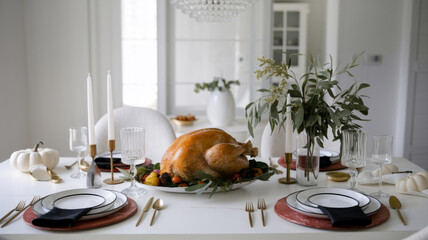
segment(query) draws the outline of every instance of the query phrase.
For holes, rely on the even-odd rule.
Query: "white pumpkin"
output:
[[[57,151],[53,149],[47,148],[38,148],[39,144],[43,144],[41,142],[32,149],[19,150],[13,153],[10,158],[10,162],[13,167],[23,172],[28,172],[31,167],[38,164],[43,164],[49,169],[54,169],[58,165],[59,161],[59,155]]]
[[[382,175],[391,174],[393,172],[397,172],[399,171],[397,166],[393,164],[382,165]],[[380,169],[378,168],[372,172],[372,176],[376,177],[380,177]]]
[[[428,189],[428,172],[426,171],[422,171],[424,172],[419,172],[415,174],[400,180],[396,184],[396,190],[399,192],[419,192]]]

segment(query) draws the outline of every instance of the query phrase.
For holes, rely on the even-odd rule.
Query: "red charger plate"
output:
[[[274,207],[275,213],[280,217],[286,220],[297,224],[314,228],[322,229],[335,230],[348,230],[365,229],[373,227],[381,224],[389,219],[390,213],[388,209],[382,204],[378,212],[370,216],[371,220],[372,220],[371,224],[364,226],[353,226],[333,227],[330,220],[326,219],[316,218],[304,215],[295,211],[288,206],[286,202],[286,196],[277,201]]]
[[[138,206],[135,201],[128,197],[128,204],[121,209],[117,212],[112,214],[105,217],[90,220],[82,221],[77,221],[74,226],[70,227],[57,227],[59,228],[51,227],[42,227],[36,226],[32,224],[32,220],[36,218],[37,214],[33,212],[32,207],[31,207],[24,212],[23,218],[26,223],[35,228],[44,230],[59,231],[72,231],[90,229],[101,227],[109,225],[120,222],[127,219],[136,213],[138,209]]]

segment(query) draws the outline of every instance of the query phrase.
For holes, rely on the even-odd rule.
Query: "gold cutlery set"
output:
[[[266,204],[264,199],[262,198],[260,199],[258,199],[258,201],[257,208],[261,210],[261,214],[262,222],[263,226],[265,226],[264,212],[265,209],[266,211]],[[245,206],[245,211],[248,212],[249,216],[249,222],[251,227],[253,227],[252,217],[251,213],[254,212],[254,207],[252,202],[247,202]]]
[[[25,205],[25,202],[27,201],[20,201],[17,206],[8,213],[3,217],[0,219],[0,223],[7,219],[7,217],[13,213],[14,211],[18,211],[2,225],[1,224],[1,228],[5,227],[7,225],[19,215],[25,210],[29,207],[34,205],[40,198],[40,196],[36,196],[38,195],[34,196],[30,203],[31,204]]]
[[[163,207],[163,203],[162,199],[157,199],[154,203],[152,207],[155,210],[151,219],[150,226],[154,225],[153,224],[156,213],[156,211],[161,210]],[[139,226],[140,223],[142,219],[145,212],[149,212],[148,211],[150,208],[154,199],[154,197],[151,197],[148,201],[143,209],[143,210],[136,224],[136,227]]]

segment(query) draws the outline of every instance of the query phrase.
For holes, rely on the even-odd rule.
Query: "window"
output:
[[[257,58],[263,56],[270,57],[269,31],[270,17],[271,5],[263,1],[256,1],[239,17],[225,23],[210,23],[198,22],[176,9],[174,5],[154,0],[122,0],[122,48],[123,104],[130,106],[141,106],[156,109],[167,114],[185,114],[190,113],[200,115],[205,114],[206,105],[210,94],[208,92],[194,93],[194,84],[198,82],[210,82],[215,77],[223,77],[229,80],[240,80],[241,86],[234,85],[231,89],[238,109],[237,113],[243,115],[243,109],[250,101],[256,99],[256,90],[261,87],[262,81],[256,81],[253,73],[259,64]]]
[[[157,0],[122,0],[122,78],[123,104],[126,106],[137,106],[157,109],[158,95],[157,57]]]
[[[269,45],[269,33],[265,34],[264,31],[269,24],[264,9],[270,9],[270,5],[264,1],[255,1],[243,14],[229,22],[222,23],[198,22],[179,11],[175,11],[173,31],[174,41],[172,42],[174,51],[173,60],[174,65],[173,78],[174,95],[169,103],[174,105],[174,114],[186,114],[190,112],[194,114],[204,114],[210,94],[206,92],[194,93],[194,83],[212,81],[214,77],[223,77],[227,80],[240,80],[240,86],[232,85],[231,90],[234,96],[239,115],[243,117],[243,110],[248,103],[256,98],[256,90],[261,88],[262,82],[255,79],[254,72],[258,65],[257,57],[270,56],[264,47]]]

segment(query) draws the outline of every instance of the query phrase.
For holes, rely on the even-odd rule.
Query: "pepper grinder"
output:
[[[89,146],[89,154],[92,159],[92,162],[88,170],[87,176],[86,180],[87,188],[100,188],[102,185],[101,176],[101,172],[99,168],[97,166],[95,161],[96,149],[96,145],[94,144]]]

